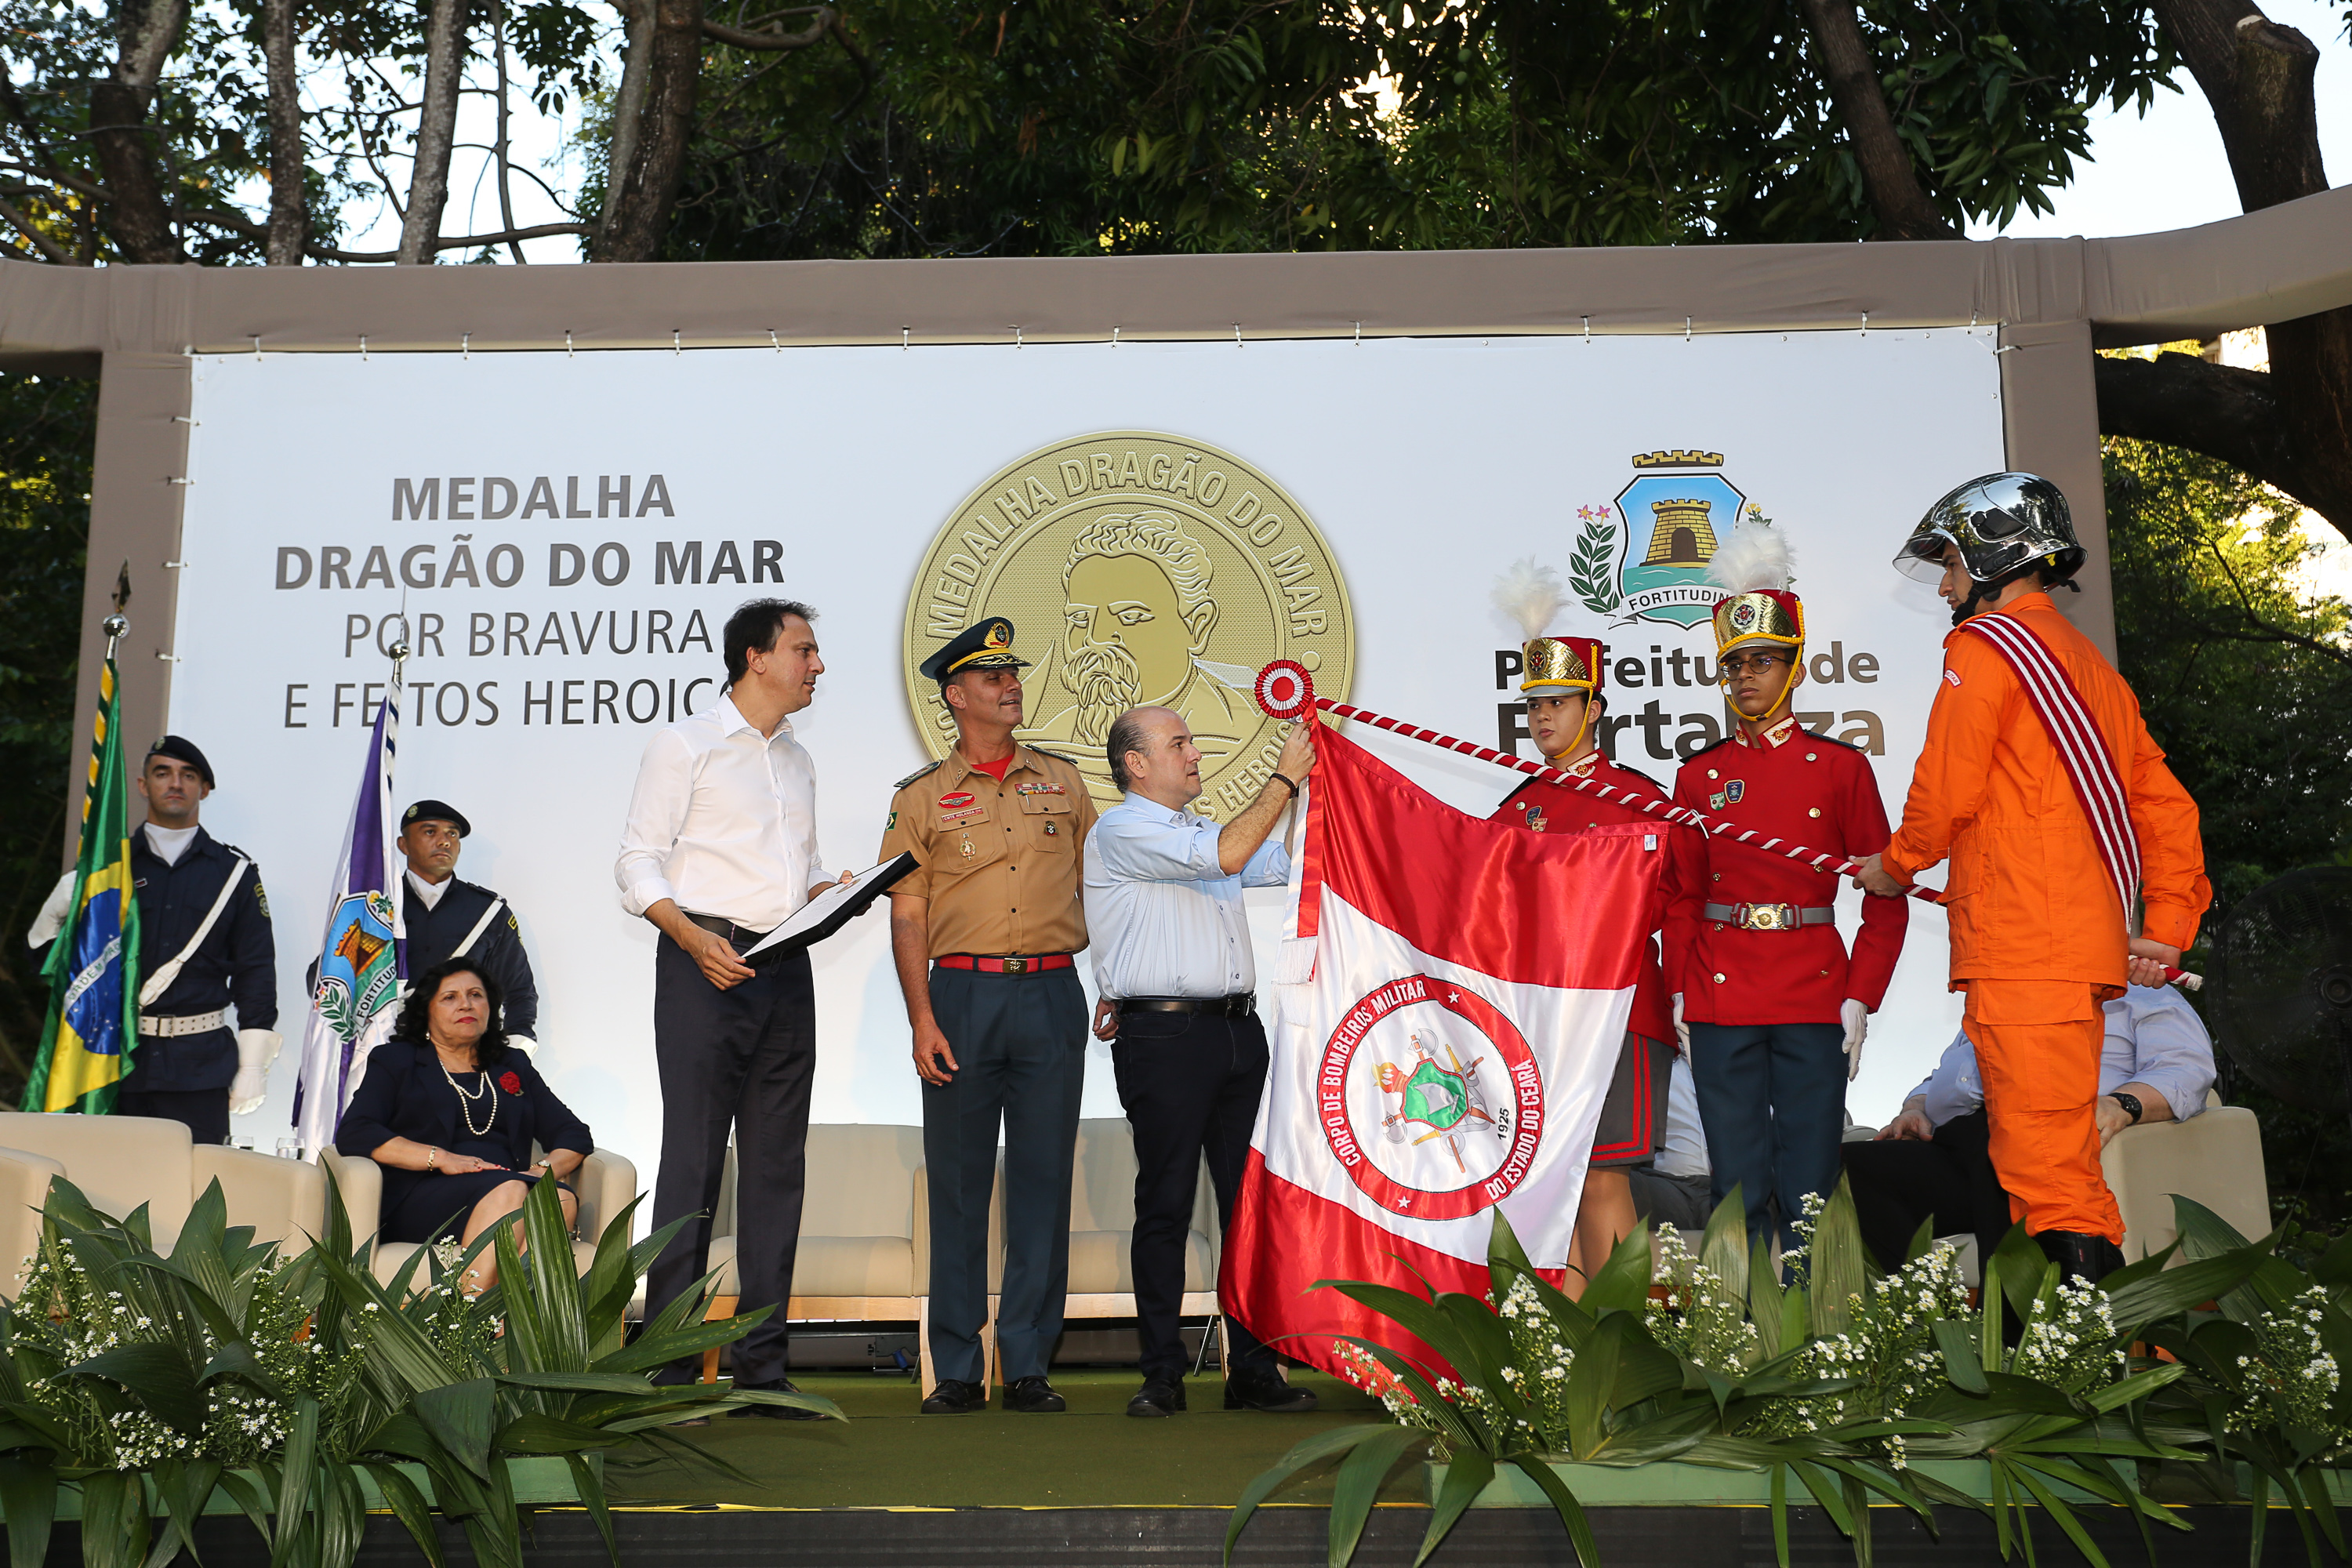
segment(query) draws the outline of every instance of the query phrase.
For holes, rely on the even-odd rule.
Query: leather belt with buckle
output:
[[[160,1016],[142,1014],[138,1019],[138,1032],[142,1037],[169,1038],[209,1033],[226,1027],[227,1014],[225,1008],[204,1014],[188,1016]]]
[[[740,949],[750,947],[765,939],[770,932],[740,926],[720,917],[686,912],[686,919],[697,927],[726,939]]]
[[[1709,903],[1703,906],[1705,919],[1750,931],[1792,931],[1802,926],[1834,924],[1834,910],[1831,907],[1801,907],[1787,903],[1764,903],[1744,902],[1735,905]]]
[[[1039,955],[992,955],[955,954],[942,955],[934,961],[939,968],[1013,975],[1022,975],[1073,968],[1075,960],[1069,952]]]
[[[1255,1014],[1255,994],[1244,993],[1212,998],[1162,998],[1142,997],[1119,999],[1117,1009],[1120,1014],[1151,1012],[1163,1013],[1196,1013],[1243,1018]]]

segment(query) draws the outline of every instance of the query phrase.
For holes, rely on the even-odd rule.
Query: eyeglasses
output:
[[[1720,668],[1725,675],[1734,677],[1751,672],[1759,675],[1769,674],[1775,667],[1790,661],[1790,656],[1780,654],[1760,653],[1748,656],[1734,655],[1723,658],[1719,662]]]

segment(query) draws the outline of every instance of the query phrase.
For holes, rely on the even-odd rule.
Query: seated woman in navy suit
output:
[[[370,1157],[383,1168],[380,1240],[428,1243],[453,1237],[467,1245],[522,1205],[530,1187],[544,1177],[557,1181],[567,1225],[576,1221],[576,1199],[563,1183],[593,1148],[590,1129],[550,1090],[524,1052],[509,1049],[498,1022],[502,999],[498,983],[460,957],[428,969],[412,986],[389,1039],[374,1049],[336,1131],[336,1148],[346,1157]],[[486,1250],[468,1271],[469,1292],[496,1283],[495,1252]],[[534,1162],[534,1142],[548,1152]]]

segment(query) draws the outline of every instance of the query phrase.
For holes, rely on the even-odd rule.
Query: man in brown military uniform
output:
[[[1087,941],[1080,892],[1082,846],[1097,813],[1080,773],[1067,761],[1013,743],[1024,710],[1012,623],[994,616],[961,632],[919,668],[939,683],[959,734],[948,758],[899,783],[879,858],[912,853],[918,868],[891,889],[892,943],[922,1082],[930,1233],[930,1349],[940,1382],[921,1404],[924,1414],[969,1413],[986,1404],[980,1334],[986,1319],[988,1213],[1002,1122],[1005,1169],[1005,1258],[996,1334],[1013,1410],[1060,1412],[1066,1404],[1046,1380],[1047,1361],[1063,1328],[1072,1171],[1088,1028],[1083,991],[1073,956]]]

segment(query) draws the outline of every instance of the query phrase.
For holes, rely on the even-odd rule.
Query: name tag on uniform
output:
[[[984,806],[975,805],[960,810],[942,811],[939,825],[943,827],[953,827],[966,821],[984,817],[987,810]]]

